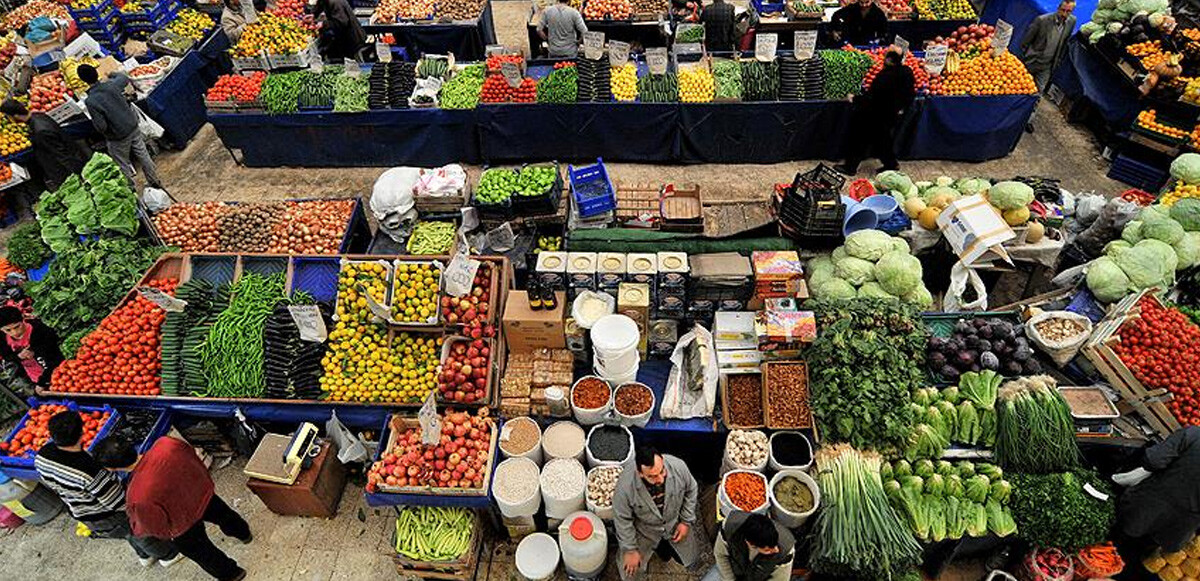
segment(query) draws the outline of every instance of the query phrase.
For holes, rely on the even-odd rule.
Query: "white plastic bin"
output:
[[[770,481],[768,487],[768,497],[770,504],[770,516],[788,528],[794,529],[803,525],[811,515],[813,515],[820,505],[820,491],[817,482],[803,470],[791,469],[778,472]],[[787,476],[793,477],[799,480],[809,488],[813,495],[814,504],[812,509],[803,513],[790,512],[779,504],[774,494],[774,489],[777,483]]]
[[[519,574],[528,581],[544,581],[553,577],[559,564],[560,554],[558,546],[554,538],[544,533],[534,533],[524,538],[519,544],[514,556],[514,563]]]
[[[599,459],[593,456],[590,446],[593,434],[599,429],[606,427],[605,425],[595,425],[588,432],[587,445],[585,449],[585,454],[587,461],[587,466],[591,468],[616,465],[627,466],[632,466],[635,457],[634,446],[634,439],[632,433],[627,426],[607,426],[624,430],[629,440],[629,451],[624,459],[617,461]]]
[[[530,459],[540,466],[543,461],[541,438],[541,429],[535,421],[530,418],[522,416],[507,421],[502,428],[499,437],[499,448],[506,458],[515,458],[522,457]],[[534,446],[524,452],[516,454],[511,454],[505,449],[506,441],[506,435],[518,424],[524,424],[526,423],[530,424],[538,431],[538,439]]]
[[[577,423],[564,420],[552,424],[543,431],[542,440],[542,449],[547,461],[557,458],[567,458],[582,462],[585,458],[586,438],[586,432]],[[577,444],[567,446],[562,440],[577,440]]]
[[[537,513],[541,505],[542,495],[539,487],[535,487],[532,494],[519,498],[507,498],[504,490],[499,484],[510,478],[514,481],[529,478],[538,479],[540,474],[537,464],[527,457],[517,457],[504,460],[497,465],[493,481],[492,494],[502,515],[509,518],[532,516]]]
[[[547,519],[564,519],[573,512],[584,510],[586,506],[586,473],[583,467],[578,461],[571,459],[555,459],[548,462],[542,472],[539,480]],[[567,478],[578,479],[579,485],[563,491],[563,497],[558,497],[553,494],[556,489],[551,480],[559,476],[563,476]]]

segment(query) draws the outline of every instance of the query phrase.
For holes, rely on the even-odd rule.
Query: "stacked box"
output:
[[[568,252],[567,257],[567,264],[566,268],[568,301],[573,301],[582,291],[597,291],[597,252]]]
[[[567,287],[567,274],[568,256],[566,252],[547,251],[539,253],[535,270],[536,281],[540,286],[565,291]]]
[[[687,304],[687,291],[690,274],[688,258],[687,254],[682,252],[660,252],[656,254],[657,263],[655,309],[655,318],[670,319],[682,319],[686,316]]]
[[[617,298],[620,284],[625,281],[627,259],[627,255],[623,253],[601,252],[597,254],[597,289]]]
[[[754,271],[755,289],[756,296],[763,299],[772,298],[801,297],[804,291],[803,266],[796,251],[756,251],[751,254]]]

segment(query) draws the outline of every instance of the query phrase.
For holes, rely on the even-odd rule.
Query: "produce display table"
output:
[[[1053,75],[1053,84],[1060,88],[1066,97],[1075,100],[1085,100],[1094,106],[1110,127],[1124,129],[1130,126],[1144,105],[1140,99],[1140,94],[1124,75],[1080,35],[1075,35],[1068,42],[1061,61]]]
[[[679,163],[769,163],[808,159],[836,159],[842,154],[851,105],[843,101],[792,102],[684,104],[603,103],[504,105],[482,105],[474,110],[382,110],[348,114],[305,112],[289,115],[209,114],[209,119],[227,148],[240,149],[247,167],[343,167],[404,165],[437,166],[449,163],[484,163],[548,159]],[[978,97],[936,97],[917,100],[897,134],[897,151],[901,158],[979,161],[1007,156],[1017,144],[1038,100],[1034,95]]]
[[[414,59],[425,53],[436,54],[454,53],[456,59],[462,61],[475,61],[484,59],[486,45],[497,43],[491,3],[487,2],[477,21],[457,21],[445,23],[436,21],[426,24],[371,24],[368,18],[360,18],[364,30],[368,35],[381,34],[391,34],[395,40],[393,44],[404,48],[407,55]]]
[[[1020,44],[1029,26],[1037,16],[1048,13],[1055,12],[1060,0],[1008,0],[987,2],[980,15],[980,21],[994,25],[1001,19],[1013,25],[1012,41],[1010,45],[1010,51],[1019,56],[1023,54]],[[1074,12],[1076,19],[1075,30],[1077,30],[1086,22],[1097,7],[1098,0],[1078,0]]]
[[[225,52],[230,46],[229,39],[218,26],[196,49],[188,51],[176,66],[140,104],[147,114],[164,128],[163,140],[171,147],[182,149],[206,122],[205,93],[220,75],[231,71],[230,61]]]

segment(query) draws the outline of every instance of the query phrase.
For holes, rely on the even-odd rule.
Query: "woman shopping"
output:
[[[36,319],[26,320],[21,310],[11,306],[0,307],[0,330],[4,331],[0,343],[0,356],[6,361],[22,368],[25,375],[35,384],[41,386],[49,385],[52,372],[64,359],[59,347],[59,338],[53,329]]]

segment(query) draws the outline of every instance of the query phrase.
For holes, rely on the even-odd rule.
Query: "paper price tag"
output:
[[[481,264],[478,260],[472,259],[464,252],[458,252],[452,259],[443,274],[443,279],[446,293],[455,297],[462,297],[470,292],[473,284],[474,278]]]
[[[667,72],[669,60],[668,59],[667,49],[663,47],[652,48],[646,49],[646,55],[647,65],[651,74],[661,75]]]
[[[358,291],[360,295],[366,298],[368,308],[374,316],[385,321],[390,320],[390,310],[381,304],[377,302],[363,286],[359,285],[358,287]]]
[[[509,85],[514,88],[520,86],[523,80],[519,66],[515,63],[511,62],[503,62],[501,65],[501,73]]]
[[[794,41],[793,46],[794,57],[798,60],[807,60],[814,56],[817,42],[818,30],[802,30],[794,32]]]
[[[1093,487],[1090,483],[1083,485],[1084,491],[1090,496],[1094,498],[1103,502],[1109,500],[1109,495],[1099,491]]]
[[[167,312],[182,312],[187,305],[187,301],[173,297],[159,289],[151,287],[138,287],[139,294],[160,308]]]
[[[427,445],[435,445],[440,442],[441,430],[441,421],[437,413],[436,402],[436,390],[429,393],[424,403],[418,413],[418,418],[421,431],[422,442]]]
[[[1010,44],[1013,33],[1013,26],[1009,23],[1003,20],[997,20],[996,29],[991,46],[993,50],[993,55],[998,55],[1007,51]]]
[[[761,62],[770,62],[775,59],[778,42],[778,35],[774,33],[766,33],[762,34],[756,34],[755,43],[755,59]]]
[[[3,71],[3,76],[11,82],[15,82],[26,59],[23,57],[18,56],[13,58]]]
[[[608,51],[610,66],[615,67],[623,66],[629,61],[630,47],[629,43],[621,41],[613,40],[608,42]]]
[[[257,12],[254,6],[253,0],[239,0],[241,11],[247,22],[248,23],[253,23],[257,21]]]
[[[902,57],[907,55],[909,51],[910,44],[907,40],[900,36],[896,35],[893,43],[900,51]]]
[[[605,37],[604,32],[589,31],[584,33],[583,38],[583,42],[584,56],[588,59],[594,60],[599,59],[603,56],[603,48]]]
[[[488,56],[503,54],[505,52],[505,48],[503,45],[495,44],[491,44],[486,47],[485,51],[485,55]]]
[[[358,78],[361,72],[359,64],[356,60],[345,58],[343,61],[344,68],[343,73],[347,76],[354,78]]]
[[[390,63],[392,60],[392,55],[390,47],[387,43],[381,42],[374,43],[376,55],[379,63]]]
[[[503,252],[512,249],[515,245],[515,236],[510,224],[507,222],[498,227],[488,231],[486,241],[487,248],[492,251],[499,252]]]
[[[301,340],[320,343],[325,341],[328,336],[324,320],[317,305],[293,305],[288,307],[289,312],[299,331]]]
[[[925,54],[925,67],[927,72],[934,75],[940,74],[943,70],[945,66],[948,50],[947,45],[933,45],[926,49]]]

